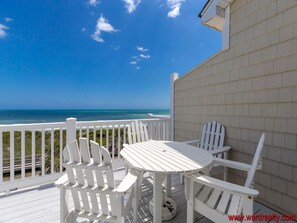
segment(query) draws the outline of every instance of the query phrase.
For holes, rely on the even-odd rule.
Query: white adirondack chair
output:
[[[130,171],[118,186],[115,185],[113,165],[109,152],[103,147],[99,148],[99,146],[96,142],[90,141],[91,147],[92,159],[90,156],[88,140],[84,138],[80,138],[80,150],[78,147],[76,140],[66,146],[63,152],[64,160],[63,164],[66,169],[66,174],[55,182],[56,186],[60,188],[61,223],[74,223],[77,217],[85,218],[91,221],[96,221],[101,220],[105,222],[124,222],[124,218],[133,203],[134,206],[134,222],[136,219],[136,211],[138,203],[137,194],[137,187],[138,173],[135,171]],[[70,211],[69,208],[68,199],[66,194],[70,191],[73,199],[74,207]],[[124,196],[128,201],[124,202]]]
[[[128,143],[131,144],[139,142],[144,142],[149,140],[148,133],[148,131],[146,125],[136,120],[135,121],[131,123],[128,127]]]
[[[192,223],[194,219],[194,211],[196,211],[215,222],[225,223],[230,222],[228,215],[249,215],[253,214],[253,198],[258,195],[258,191],[251,189],[255,172],[257,168],[261,167],[260,159],[265,137],[263,133],[259,141],[255,155],[251,165],[233,161],[215,158],[215,163],[230,168],[241,170],[247,172],[247,178],[244,186],[242,186],[224,181],[204,175],[195,175],[188,174],[186,177],[185,191],[187,202],[187,223]],[[241,222],[253,222],[245,219]],[[242,221],[233,221],[238,223]]]
[[[216,121],[210,121],[204,125],[202,130],[201,139],[196,140],[186,141],[185,143],[197,146],[198,147],[206,150],[212,153],[215,157],[228,159],[228,151],[232,148],[229,146],[224,146],[225,131],[225,127],[218,122]]]
[[[149,140],[147,128],[143,123],[137,120],[134,121],[130,123],[132,124],[128,125],[127,133],[128,137],[128,144],[130,145],[134,143],[143,142],[148,141]],[[125,170],[127,174],[128,172],[128,166],[129,165],[125,164]],[[139,179],[140,177],[139,181],[142,182],[142,177],[143,173],[141,173]],[[122,145],[125,147],[125,144]]]
[[[201,139],[196,140],[186,141],[185,143],[192,145],[194,145],[205,150],[209,151],[214,157],[228,159],[228,151],[232,148],[229,146],[224,146],[225,131],[225,127],[218,122],[216,121],[210,121],[203,126],[202,134],[201,135]],[[227,170],[228,169],[224,168],[224,180],[227,180]]]

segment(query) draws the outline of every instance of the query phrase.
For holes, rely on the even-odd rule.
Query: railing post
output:
[[[74,118],[67,118],[66,121],[66,144],[68,144],[75,140],[76,140],[76,120],[78,119]]]
[[[178,78],[178,73],[173,73],[171,74],[170,83],[170,127],[169,138],[170,140],[174,140],[174,90],[174,84],[175,82]]]

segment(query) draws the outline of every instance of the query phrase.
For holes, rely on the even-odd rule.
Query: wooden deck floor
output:
[[[59,223],[59,190],[52,184],[42,186],[18,192],[15,192],[8,196],[0,196],[0,223]],[[177,216],[169,222],[181,223],[186,222],[186,200],[184,196],[184,189],[182,184],[180,184],[179,175],[174,175],[172,182],[172,196],[178,205],[178,209]],[[139,222],[152,222],[152,216],[148,210],[148,203],[152,197],[152,186],[149,182],[149,178],[145,178],[142,186],[143,194],[143,198],[140,204],[138,215]],[[275,213],[279,215],[278,213],[255,201],[254,212],[258,214],[268,214]],[[197,213],[196,212],[195,223],[210,223],[211,221]],[[116,180],[121,180],[124,176],[124,171],[118,171],[116,174]],[[129,214],[125,222],[132,222],[132,214]],[[77,221],[81,223],[86,221]]]

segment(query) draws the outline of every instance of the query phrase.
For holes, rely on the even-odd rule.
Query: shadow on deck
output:
[[[60,223],[59,200],[59,190],[52,184],[46,185],[12,193],[8,196],[0,196],[0,223]],[[176,217],[169,222],[182,223],[186,222],[186,200],[184,194],[184,186],[180,184],[179,175],[174,175],[172,178],[172,198],[177,202],[178,210]],[[148,204],[153,195],[153,191],[152,186],[148,177],[145,177],[142,186],[142,199],[138,211],[138,222],[152,222],[152,216],[149,211]],[[259,214],[270,214],[274,213],[278,215],[281,214],[257,202],[255,202],[254,209],[254,213]],[[196,212],[195,219],[195,223],[209,223],[211,221]],[[124,176],[124,171],[117,171],[115,174],[115,178],[120,181]],[[131,212],[126,219],[126,222],[132,222],[133,218]],[[77,221],[81,223],[86,221]]]

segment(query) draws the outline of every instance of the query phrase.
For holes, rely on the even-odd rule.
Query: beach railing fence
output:
[[[84,137],[97,142],[102,146],[106,147],[110,151],[112,159],[117,169],[123,168],[123,163],[119,156],[122,145],[128,141],[127,136],[127,128],[133,120],[113,120],[107,121],[103,120],[95,121],[81,121],[77,122],[75,118],[69,118],[64,122],[49,123],[27,124],[0,125],[0,193],[4,193],[9,194],[11,190],[16,190],[28,187],[42,184],[52,182],[62,175],[63,171],[62,160],[62,151],[66,144],[80,137]],[[149,119],[141,119],[140,121],[147,125],[150,139],[163,140],[170,140],[171,127],[169,118],[151,118]]]

